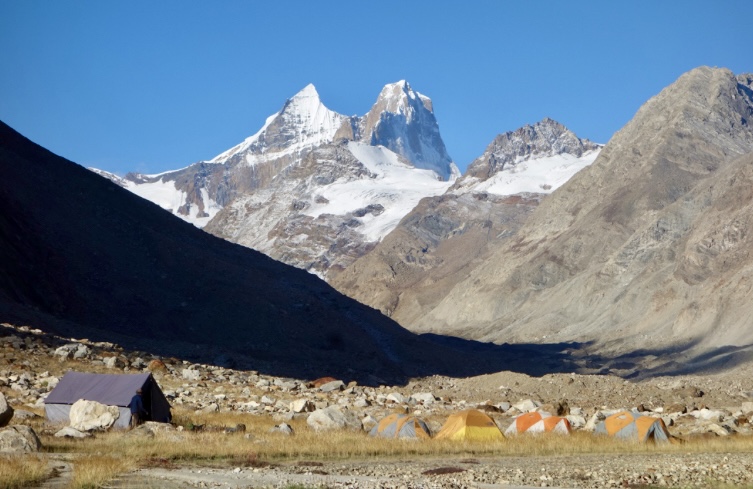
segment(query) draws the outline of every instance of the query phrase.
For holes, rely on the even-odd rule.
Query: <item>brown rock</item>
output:
[[[332,377],[323,377],[315,380],[311,382],[310,387],[318,388],[328,383],[338,380]]]
[[[162,373],[167,372],[167,368],[165,364],[162,360],[158,359],[154,359],[149,362],[147,367],[149,371],[153,373],[158,372]]]
[[[664,411],[666,414],[677,413],[686,414],[688,410],[687,411],[687,407],[683,404],[679,403],[675,403],[665,407]]]

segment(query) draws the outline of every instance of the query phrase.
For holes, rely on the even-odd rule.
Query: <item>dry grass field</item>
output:
[[[342,430],[315,433],[302,419],[290,422],[296,433],[292,436],[269,432],[275,423],[272,418],[232,413],[198,414],[177,409],[175,420],[184,430],[160,432],[151,437],[120,431],[101,433],[87,439],[56,438],[48,434],[41,437],[46,454],[72,454],[73,471],[70,488],[94,488],[123,473],[139,467],[176,467],[185,466],[230,467],[262,467],[272,464],[318,461],[378,460],[382,463],[401,460],[444,459],[470,457],[556,457],[601,454],[638,454],[753,453],[753,437],[701,438],[661,445],[626,442],[578,431],[570,435],[520,436],[496,442],[459,442],[447,440],[409,441],[368,437],[367,433]],[[46,468],[45,455],[27,457],[19,464],[19,459],[0,459],[0,487],[23,487],[44,478]],[[225,433],[222,427],[231,427],[241,423],[247,427],[245,433]],[[202,431],[189,431],[188,427],[201,425]]]

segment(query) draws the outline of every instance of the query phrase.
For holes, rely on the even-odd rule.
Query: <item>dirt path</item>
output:
[[[49,466],[52,476],[43,483],[38,489],[63,489],[68,488],[72,479],[72,470],[73,466],[70,460],[72,456],[65,454],[57,454],[49,456]]]

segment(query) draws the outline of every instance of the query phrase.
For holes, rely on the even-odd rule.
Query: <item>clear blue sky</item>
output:
[[[78,163],[120,173],[135,171],[151,173],[178,168],[217,155],[257,131],[265,120],[308,83],[315,84],[326,107],[341,113],[363,115],[370,109],[383,85],[406,78],[416,90],[432,98],[446,149],[462,169],[480,154],[496,135],[551,116],[581,136],[604,143],[635,114],[640,105],[686,71],[701,65],[727,67],[736,73],[753,72],[750,0],[682,1],[382,1],[99,1],[0,0],[0,119],[39,144]]]

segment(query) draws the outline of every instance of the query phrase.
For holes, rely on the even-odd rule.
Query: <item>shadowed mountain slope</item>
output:
[[[101,341],[113,341],[149,352],[211,362],[219,357],[222,361],[279,375],[290,375],[302,378],[327,375],[373,383],[380,379],[399,382],[416,375],[439,373],[465,375],[502,369],[503,355],[493,354],[470,365],[460,352],[465,348],[488,348],[467,342],[460,349],[412,334],[378,312],[344,296],[313,275],[275,261],[255,251],[225,241],[200,230],[109,181],[42,148],[0,122],[0,166],[4,175],[0,185],[0,321],[28,324],[58,334]]]

